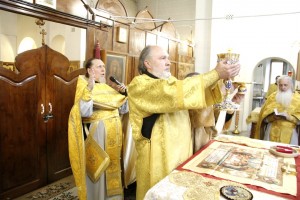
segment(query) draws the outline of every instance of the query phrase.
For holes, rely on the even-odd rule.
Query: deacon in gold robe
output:
[[[208,106],[207,108],[199,109],[195,109],[189,110],[190,117],[191,121],[192,132],[193,142],[193,153],[196,153],[202,147],[205,145],[212,139],[216,136],[217,132],[215,128],[215,119],[214,110],[213,106]]]
[[[200,149],[200,148],[206,144],[215,136],[217,132],[215,128],[215,121],[214,110],[213,106],[208,106],[208,107],[200,109],[193,109],[189,110],[189,114],[191,123],[192,134],[193,148],[193,153],[194,153]],[[194,72],[192,73],[187,74],[185,78],[194,76],[199,75],[201,74],[197,72]],[[210,95],[206,95],[207,97]]]
[[[300,99],[300,94],[296,93],[293,93],[293,81],[291,77],[284,75],[278,78],[278,91],[271,94],[267,99],[260,111],[259,117],[255,134],[255,138],[265,140],[284,143],[289,144],[299,145],[299,139]]]
[[[192,133],[194,145],[193,146],[194,153],[195,153],[199,150],[218,134],[215,126],[219,115],[220,110],[218,110],[214,109],[214,106],[208,106],[208,107],[200,109],[195,109],[189,110],[189,113],[191,121]],[[224,125],[223,126],[223,130],[227,130],[229,127],[231,123],[233,114],[234,116],[234,111],[227,111],[226,113]],[[232,101],[238,104],[243,100],[245,94],[235,93],[232,99]],[[224,83],[223,85],[223,80],[218,80],[218,84],[221,89],[223,95],[226,93]],[[241,85],[236,85],[235,83],[233,88],[232,86],[232,89],[231,93],[234,93],[235,89],[239,87]],[[189,77],[200,74],[195,72],[187,75],[186,77]]]
[[[218,63],[215,69],[205,74],[187,78],[183,80],[178,80],[170,74],[170,70],[171,64],[168,58],[168,54],[160,47],[156,46],[147,46],[142,50],[139,60],[139,71],[141,75],[134,78],[128,86],[128,99],[130,111],[130,120],[132,127],[137,153],[136,175],[137,185],[137,200],[143,199],[147,191],[155,184],[166,176],[180,164],[190,157],[193,153],[193,149],[191,126],[188,109],[199,109],[213,104],[222,100],[221,94],[216,82],[221,78],[229,78],[237,75],[240,68],[239,64],[231,65],[222,62]]]
[[[104,64],[101,60],[93,58],[87,61],[86,66],[87,72],[85,76],[79,76],[77,83],[74,106],[72,107],[69,118],[68,131],[69,151],[69,155],[72,169],[78,191],[79,200],[111,199],[123,199],[123,188],[121,174],[122,169],[121,164],[121,153],[123,136],[121,123],[118,109],[125,103],[127,98],[111,87],[105,84],[105,69]],[[98,159],[98,154],[93,154],[88,157],[86,155],[85,138],[91,139],[95,145],[92,149],[97,149],[102,148],[105,152],[110,161],[104,173],[98,173],[104,170],[99,167],[102,163],[93,163],[93,160]],[[95,180],[86,175],[89,167],[97,170],[89,171],[90,176],[95,178]],[[123,84],[119,87],[120,92],[124,92],[126,88]],[[93,165],[86,167],[87,159],[90,159]]]

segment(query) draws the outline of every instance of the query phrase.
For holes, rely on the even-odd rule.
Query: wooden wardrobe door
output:
[[[11,199],[25,193],[35,189],[46,184],[47,179],[46,156],[46,127],[42,118],[45,92],[44,88],[45,84],[45,76],[43,68],[45,64],[45,58],[40,48],[19,54],[16,58],[16,67],[19,72],[13,72],[0,66],[0,180],[0,199]]]
[[[76,86],[78,76],[85,73],[85,69],[81,69],[70,73],[68,73],[69,61],[65,56],[45,46],[47,58],[46,65],[46,95],[47,113],[52,114],[54,118],[50,118],[47,123],[47,149],[48,171],[48,178],[49,182],[52,182],[72,174],[71,173],[68,150],[68,119],[70,111],[74,103],[74,101]]]
[[[68,74],[69,61],[66,57],[45,45],[40,48],[24,52],[16,57],[16,66],[18,73],[0,67],[0,180],[0,199],[12,199],[46,185],[61,178],[65,177],[71,174],[68,152],[68,119],[71,108],[73,106],[77,79],[79,75],[85,73],[85,69],[80,69]]]

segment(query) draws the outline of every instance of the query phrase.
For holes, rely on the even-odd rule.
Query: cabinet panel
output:
[[[43,92],[40,86],[44,84],[44,75],[39,62],[42,58],[35,50],[21,54],[23,59],[16,58],[16,66],[19,72],[17,73],[11,71],[7,72],[5,68],[0,69],[0,125],[0,172],[1,176],[0,185],[0,199],[13,198],[25,192],[30,191],[45,184],[47,179],[46,162],[46,152],[45,139],[46,133],[44,123],[42,119],[42,113]],[[36,56],[35,63],[27,60],[29,54]],[[35,66],[34,68],[27,66]]]
[[[45,94],[45,103],[47,106],[46,111],[51,117],[46,123],[47,137],[47,161],[48,183],[58,180],[71,174],[71,171],[68,153],[68,119],[70,111],[74,103],[75,92],[78,75],[86,73],[84,68],[78,69],[69,73],[68,69],[70,65],[69,60],[63,55],[47,47],[45,49],[47,57],[45,69],[46,69]]]
[[[68,154],[68,116],[74,101],[76,82],[78,75],[83,74],[85,70],[81,69],[68,73],[69,61],[66,57],[59,53],[54,51],[47,46],[25,52],[17,56],[15,65],[19,73],[13,72],[4,68],[0,68],[0,177],[0,199],[12,199],[26,193],[36,189],[71,174],[71,171]],[[51,113],[54,116],[46,121],[44,117]]]
[[[51,101],[53,118],[52,120],[51,118],[47,124],[47,132],[48,164],[48,177],[50,182],[60,179],[69,175],[72,173],[70,167],[68,149],[68,117],[74,101],[77,77],[70,81],[66,81],[61,78],[54,76],[53,81],[53,90],[52,95],[49,100],[50,103]]]

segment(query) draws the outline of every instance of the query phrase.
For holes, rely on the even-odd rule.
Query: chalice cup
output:
[[[231,101],[230,96],[231,91],[233,83],[233,81],[229,78],[230,79],[223,80],[225,88],[226,93],[225,93],[223,102],[220,103],[215,105],[215,109],[222,110],[237,110],[239,109],[239,105]],[[229,50],[228,53],[225,53],[217,54],[218,60],[216,61],[221,62],[227,61],[225,62],[228,64],[234,64],[238,62],[239,60],[239,54],[235,53],[231,53]]]

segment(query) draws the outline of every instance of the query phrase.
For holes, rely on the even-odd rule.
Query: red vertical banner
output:
[[[94,53],[94,58],[101,59],[100,49],[100,45],[98,40],[95,46]]]

